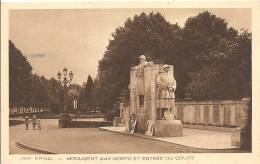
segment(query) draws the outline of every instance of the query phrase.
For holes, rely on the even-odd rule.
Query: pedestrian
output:
[[[28,130],[29,123],[30,121],[29,122],[29,117],[27,115],[25,118],[25,122],[26,130]]]
[[[33,130],[36,130],[36,125],[37,121],[36,123],[37,119],[36,121],[36,115],[33,115],[32,122],[33,126]]]
[[[134,113],[132,113],[130,117],[129,124],[129,131],[130,133],[134,133],[136,131],[136,127],[137,121],[136,117]]]
[[[40,119],[37,119],[37,124],[38,130],[41,130],[41,126]]]

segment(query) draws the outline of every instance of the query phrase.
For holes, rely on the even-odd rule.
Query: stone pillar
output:
[[[113,126],[120,126],[118,125],[122,123],[123,115],[123,113],[124,103],[120,103],[119,106],[119,115],[121,116],[117,117],[114,117],[113,120]]]
[[[241,112],[241,123],[240,127],[235,129],[233,132],[231,139],[232,143],[233,146],[237,146],[241,148],[241,149],[250,150],[251,148],[252,126],[252,114],[251,99],[249,98],[243,98],[240,112]]]
[[[119,125],[121,122],[121,118],[119,117],[114,117],[113,122],[113,126],[119,126]]]
[[[121,118],[125,117],[123,116],[124,114],[123,113],[124,107],[124,103],[120,103],[119,107],[120,113],[120,118]]]

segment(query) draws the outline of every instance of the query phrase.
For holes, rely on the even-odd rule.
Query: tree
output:
[[[183,98],[191,94],[194,99],[234,99],[250,95],[251,91],[251,34],[246,31],[239,33],[233,28],[228,26],[227,22],[223,19],[206,11],[199,14],[193,17],[188,18],[183,29],[176,24],[171,24],[159,13],[152,13],[148,14],[142,13],[126,20],[123,27],[118,27],[112,35],[113,39],[109,41],[109,44],[102,60],[99,61],[97,83],[96,90],[101,109],[112,109],[122,89],[127,87],[129,83],[129,77],[130,67],[136,65],[136,61],[139,55],[145,54],[148,59],[157,63],[162,63],[174,65],[175,78],[178,84],[176,95],[177,98]]]
[[[31,65],[21,51],[16,48],[12,41],[9,41],[9,97],[10,105],[14,104],[19,105],[28,105],[29,99],[30,99],[31,85],[32,80],[31,77],[32,66]]]
[[[203,67],[211,67],[213,63],[217,61],[222,62],[221,55],[229,55],[222,51],[223,46],[228,52],[229,48],[224,46],[230,46],[237,36],[237,31],[232,28],[233,27],[228,28],[227,24],[224,19],[222,19],[211,13],[207,11],[200,13],[196,16],[188,18],[183,29],[181,31],[181,37],[177,45],[178,49],[178,56],[175,57],[176,63],[181,63],[176,65],[175,66],[175,72],[178,85],[176,92],[178,98],[183,98],[188,93],[190,88],[187,88],[188,83],[190,83],[192,79],[191,73],[195,73],[196,71],[203,70]]]
[[[176,24],[171,24],[159,13],[152,13],[148,14],[142,13],[140,15],[136,15],[132,18],[128,18],[124,24],[124,27],[118,27],[112,35],[113,39],[109,41],[109,44],[102,60],[99,61],[98,71],[97,94],[98,99],[100,102],[100,107],[104,110],[109,109],[113,109],[113,104],[114,104],[122,89],[127,87],[129,83],[130,70],[131,66],[137,65],[137,60],[140,55],[145,54],[148,60],[152,60],[158,63],[163,63],[167,61],[167,56],[176,55],[176,42],[178,39],[178,34],[180,27]]]
[[[32,67],[31,65],[24,55],[20,50],[16,48],[12,41],[9,41],[9,96],[10,106],[14,105],[23,106],[34,106],[38,107],[41,106],[50,107],[53,112],[57,113],[61,111],[63,102],[63,88],[59,82],[53,78],[49,80],[44,77],[45,76],[40,76],[36,74],[32,74]]]
[[[85,97],[87,98],[90,97],[94,86],[94,83],[92,78],[89,74],[87,80],[87,81],[84,92],[85,93]]]
[[[50,103],[49,101],[50,106],[50,110],[51,109],[53,113],[60,113],[63,109],[63,103],[64,89],[63,87],[56,79],[52,78],[48,81],[48,89],[49,93],[48,93],[50,97]]]
[[[95,96],[94,95],[94,83],[92,77],[89,75],[88,74],[87,82],[81,91],[80,98],[81,110],[85,111],[87,110],[91,110],[93,109],[95,104],[94,103]]]
[[[250,83],[251,85],[251,34],[245,31],[240,34],[231,27],[227,28],[227,23],[222,19],[215,16],[215,15],[208,12],[203,12],[197,16],[188,19],[182,32],[182,44],[179,46],[183,49],[182,54],[184,58],[181,63],[188,63],[188,66],[184,66],[181,72],[177,72],[177,74],[182,73],[178,79],[181,83],[177,91],[184,93],[190,92],[193,98],[198,99],[238,99],[245,96],[250,96],[251,91]]]

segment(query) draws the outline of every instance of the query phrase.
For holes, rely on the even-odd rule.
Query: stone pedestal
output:
[[[156,120],[154,124],[154,136],[159,137],[178,137],[182,136],[182,130],[183,126],[180,120]]]
[[[71,126],[72,117],[67,113],[65,112],[66,113],[61,113],[61,114],[58,119],[58,124],[59,128],[67,128]]]
[[[243,98],[242,100],[243,104],[241,110],[241,126],[233,131],[231,139],[231,143],[233,146],[237,146],[245,150],[251,150],[252,143],[251,142],[252,133],[251,119],[252,117],[251,102],[249,98]]]
[[[114,117],[113,122],[113,126],[119,126],[119,125],[121,122],[121,118],[119,117]]]
[[[232,131],[231,141],[232,143],[231,142],[232,146],[236,146],[240,147],[240,129],[242,128],[237,128]]]

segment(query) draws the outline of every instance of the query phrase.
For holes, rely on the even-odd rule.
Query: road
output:
[[[26,131],[24,125],[21,125],[10,127],[10,154],[36,154],[33,152],[17,148],[14,144],[17,140],[27,145],[32,147],[50,151],[65,154],[86,154],[90,153],[93,154],[100,153],[98,154],[109,153],[193,153],[206,152],[204,153],[213,152],[234,152],[234,150],[209,150],[197,149],[180,145],[163,142],[142,138],[131,136],[124,135],[112,132],[102,131],[97,128],[69,128],[59,129],[57,126],[57,120],[47,119],[49,120],[42,120],[42,130],[38,131],[30,130]]]

